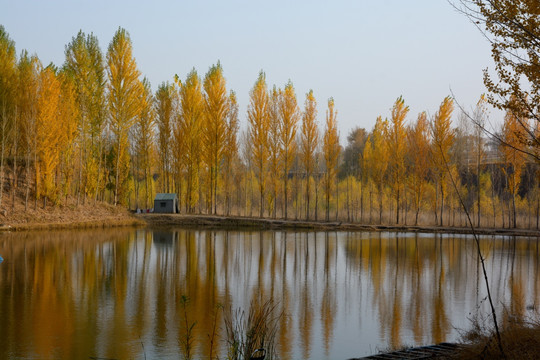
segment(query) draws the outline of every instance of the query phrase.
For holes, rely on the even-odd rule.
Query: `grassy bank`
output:
[[[144,225],[145,222],[134,216],[125,208],[121,206],[114,206],[107,203],[99,202],[93,202],[77,205],[75,199],[69,201],[66,205],[57,206],[53,205],[41,206],[32,204],[25,209],[24,203],[20,202],[15,202],[15,204],[4,205],[0,210],[0,231],[44,230],[49,229],[72,228],[92,228],[122,226]]]
[[[463,344],[453,358],[466,360],[473,359],[538,359],[540,355],[540,323],[538,320],[528,321],[518,321],[510,320],[503,323],[500,333],[503,353],[500,352],[495,332],[488,326],[475,322],[470,330],[464,334],[462,340]]]
[[[228,229],[261,229],[284,230],[309,230],[332,231],[383,231],[406,232],[442,233],[465,234],[471,234],[471,228],[453,227],[423,226],[389,225],[367,225],[354,223],[314,221],[292,220],[260,218],[233,216],[195,215],[171,214],[138,214],[136,217],[153,226],[177,226],[213,229],[223,228]],[[536,237],[540,236],[540,232],[535,230],[517,229],[503,229],[481,228],[475,230],[478,234],[487,235],[498,235],[519,236]]]

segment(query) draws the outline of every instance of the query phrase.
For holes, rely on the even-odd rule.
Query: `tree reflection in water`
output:
[[[195,358],[223,358],[227,355],[223,309],[248,309],[252,302],[272,300],[286,315],[280,318],[275,348],[282,358],[347,358],[361,356],[389,346],[423,344],[456,340],[456,328],[468,328],[468,318],[477,312],[486,313],[485,292],[480,281],[474,244],[465,236],[331,232],[217,231],[169,229],[151,230],[115,229],[109,230],[8,233],[0,234],[0,249],[6,260],[0,266],[0,357],[85,358],[92,356],[114,358],[176,358],[181,355],[189,324],[194,324],[192,333]],[[531,315],[539,300],[538,262],[539,258],[538,239],[486,238],[481,241],[482,252],[488,255],[488,269],[495,299],[509,310],[512,317],[502,315],[503,321],[523,319]],[[184,310],[182,297],[189,299]]]

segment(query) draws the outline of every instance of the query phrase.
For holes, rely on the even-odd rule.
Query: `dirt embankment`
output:
[[[468,228],[428,226],[375,225],[369,225],[353,223],[333,222],[273,219],[232,216],[196,215],[170,214],[138,214],[137,217],[145,221],[147,224],[155,226],[176,226],[204,228],[253,229],[296,230],[344,231],[381,231],[404,232],[441,233],[464,234],[471,234],[472,230]],[[536,230],[518,229],[502,229],[480,228],[475,230],[476,234],[487,235],[498,235],[540,237],[540,231]]]
[[[16,202],[13,207],[10,199],[5,198],[0,209],[0,231],[69,228],[82,228],[142,225],[157,226],[176,226],[211,229],[246,229],[257,230],[261,229],[284,230],[352,231],[382,231],[438,233],[471,234],[471,228],[427,226],[380,225],[370,225],[354,223],[276,219],[233,216],[167,214],[133,214],[123,207],[101,202],[94,203],[93,201],[77,205],[75,199],[71,200],[68,204],[59,206],[49,205],[45,208],[40,204],[30,203],[26,210],[23,202]],[[479,228],[474,230],[479,234],[486,235],[498,235],[540,237],[540,230]]]
[[[49,205],[44,208],[42,204],[38,204],[30,203],[26,209],[23,202],[15,202],[15,206],[12,205],[11,199],[7,200],[5,197],[3,203],[0,209],[0,231],[10,231],[44,229],[73,228],[107,227],[118,226],[144,225],[145,222],[134,216],[125,208],[121,206],[115,206],[105,203],[100,202],[94,203],[93,201],[77,205],[75,200],[70,201],[67,205]]]

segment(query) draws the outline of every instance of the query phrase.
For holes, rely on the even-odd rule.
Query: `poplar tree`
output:
[[[202,151],[202,137],[204,109],[204,101],[201,89],[201,82],[194,68],[187,76],[185,82],[181,85],[179,94],[180,108],[180,112],[179,121],[174,134],[176,142],[181,143],[183,150],[181,154],[186,171],[186,198],[185,203],[187,212],[194,212],[196,204],[199,202],[199,181]]]
[[[269,133],[268,142],[269,172],[274,175],[270,177],[271,187],[271,193],[270,195],[271,199],[272,217],[276,219],[278,189],[279,187],[279,175],[281,172],[281,163],[280,158],[281,154],[280,137],[280,121],[279,104],[280,92],[275,85],[269,93]]]
[[[339,138],[337,128],[337,112],[334,108],[334,99],[330,98],[328,101],[328,108],[326,114],[326,125],[323,140],[323,150],[326,169],[325,174],[324,189],[326,201],[326,221],[329,221],[330,202],[330,198],[333,187],[336,185],[336,180],[338,160],[340,151],[339,142]]]
[[[299,118],[299,112],[295,93],[293,85],[291,81],[289,81],[280,95],[279,107],[280,121],[280,139],[282,168],[284,177],[284,185],[283,189],[284,203],[284,216],[287,220],[288,196],[288,181],[289,171],[292,165],[297,146],[296,139],[297,125]]]
[[[20,57],[17,65],[18,71],[18,80],[17,103],[18,110],[20,135],[22,140],[22,146],[25,158],[25,181],[26,185],[25,194],[25,211],[28,211],[28,203],[32,184],[31,177],[31,164],[33,164],[34,171],[37,163],[35,156],[36,138],[37,138],[36,129],[37,105],[39,82],[39,73],[40,63],[38,58],[34,56],[29,56],[27,52],[23,51]]]
[[[104,192],[105,188],[104,157],[104,149],[105,145],[104,132],[106,124],[107,111],[105,90],[106,86],[105,64],[102,51],[99,45],[97,37],[92,34],[87,36],[86,45],[91,65],[91,72],[88,80],[91,88],[90,91],[91,96],[89,104],[90,116],[90,155],[91,153],[90,163],[91,169],[86,171],[91,181],[89,189],[89,193],[94,195],[94,201],[97,201],[100,193]],[[92,181],[92,177],[95,173],[95,180]]]
[[[455,132],[451,127],[451,118],[454,107],[452,98],[448,96],[443,101],[440,106],[438,111],[435,115],[433,122],[431,124],[431,134],[433,141],[433,148],[432,152],[433,156],[433,164],[441,198],[440,201],[440,225],[443,226],[444,201],[446,194],[446,178],[450,164],[450,151],[455,139]]]
[[[430,167],[430,161],[429,154],[430,150],[429,135],[429,126],[426,113],[422,112],[418,116],[416,123],[407,130],[407,152],[409,174],[408,179],[409,187],[412,193],[413,202],[415,209],[415,225],[418,225],[418,219],[427,178]]]
[[[269,128],[270,124],[269,119],[269,100],[264,72],[261,71],[250,93],[250,102],[248,106],[248,116],[250,143],[252,146],[252,157],[258,182],[260,199],[259,206],[259,215],[262,219],[264,210],[264,198],[265,194],[268,165],[268,146]]]
[[[55,169],[59,161],[58,143],[62,123],[58,121],[61,86],[53,68],[50,66],[43,69],[40,74],[39,85],[39,89],[37,101],[37,124],[36,128],[37,142],[36,152],[38,162],[36,166],[36,199],[43,198],[43,206],[46,207],[47,199],[56,201],[56,193],[54,185],[54,181]]]
[[[313,173],[315,165],[315,152],[318,144],[319,136],[318,128],[316,119],[317,115],[317,105],[312,89],[306,94],[305,107],[302,119],[301,145],[302,155],[302,160],[305,171],[306,185],[305,191],[306,205],[306,219],[309,220],[310,214],[310,193],[311,189],[310,184],[311,177]]]
[[[507,186],[511,195],[512,203],[512,216],[511,220],[513,228],[517,228],[516,215],[516,196],[521,183],[521,179],[526,158],[526,156],[523,152],[519,150],[523,142],[523,138],[526,137],[526,132],[517,116],[513,112],[508,111],[505,116],[502,132],[502,136],[504,143],[499,147],[503,156],[503,165],[502,169],[504,174],[507,179]]]
[[[149,193],[149,187],[151,187],[152,153],[154,142],[155,112],[154,103],[154,99],[149,81],[145,77],[142,82],[143,88],[143,93],[141,99],[141,110],[136,121],[136,131],[134,132],[136,155],[138,159],[139,169],[141,169],[143,173],[145,192],[144,206],[148,209],[149,200],[151,200],[151,188]]]
[[[168,83],[168,82],[164,82],[159,85],[155,95],[156,120],[158,133],[159,164],[161,176],[160,177],[160,191],[165,192],[170,192],[170,177],[171,165],[170,163],[171,157],[178,158],[180,155],[180,148],[175,153],[173,157],[171,153],[172,145],[171,145],[174,117],[174,85]],[[177,160],[177,170],[178,172],[179,165]]]
[[[58,119],[60,123],[60,131],[58,140],[59,164],[59,168],[57,171],[56,187],[57,194],[67,198],[70,192],[70,187],[72,182],[73,172],[73,156],[75,144],[75,140],[78,134],[77,124],[79,116],[79,111],[75,86],[73,80],[65,71],[61,71],[58,75],[59,80],[61,83],[61,88],[59,104]]]
[[[383,203],[383,195],[389,159],[389,155],[388,144],[386,140],[388,131],[388,122],[385,118],[384,122],[381,116],[379,116],[376,121],[373,131],[366,144],[364,155],[365,160],[368,165],[370,175],[377,189],[379,209],[379,223],[382,223]]]
[[[231,190],[233,183],[233,179],[235,167],[235,162],[238,158],[238,146],[237,135],[239,127],[238,110],[238,105],[235,92],[231,90],[229,96],[229,110],[227,122],[226,137],[226,143],[224,155],[224,179],[225,201],[225,210],[227,215],[230,215],[231,201]]]
[[[87,35],[81,30],[66,47],[64,69],[67,75],[73,79],[79,111],[78,123],[79,149],[77,199],[78,203],[82,194],[83,202],[88,194],[96,199],[99,191],[100,181],[102,177],[101,170],[102,161],[101,160],[103,143],[102,138],[103,127],[105,118],[105,73],[103,57],[97,38],[93,34]]]
[[[404,161],[405,157],[405,119],[409,111],[409,107],[405,105],[403,98],[399,97],[396,101],[392,109],[391,124],[388,133],[388,148],[390,157],[391,185],[394,190],[396,205],[396,224],[399,224],[400,198],[400,192],[403,185],[405,172],[405,165]]]
[[[487,104],[485,95],[481,95],[480,100],[479,100],[473,113],[474,124],[473,137],[473,154],[476,164],[476,178],[477,226],[480,227],[481,215],[482,184],[481,179],[482,177],[481,166],[485,159],[486,153],[484,149],[485,141],[483,135],[483,131],[487,118],[487,110],[486,106]]]
[[[140,110],[140,100],[142,89],[142,85],[139,79],[140,74],[133,56],[131,40],[128,33],[125,29],[119,28],[115,34],[108,48],[107,57],[107,71],[109,83],[108,100],[111,130],[114,136],[115,166],[114,204],[127,201],[128,179],[130,166],[129,161],[129,131],[135,122]]]
[[[15,117],[15,98],[17,86],[17,64],[14,41],[10,39],[8,34],[2,25],[0,25],[0,139],[1,143],[0,156],[0,205],[2,204],[2,200],[4,184],[4,167],[5,155],[8,145],[8,139],[11,132],[14,136],[18,136],[17,132],[13,128],[13,121]]]
[[[203,133],[204,147],[204,156],[209,173],[208,190],[209,194],[208,201],[208,211],[215,214],[217,213],[217,200],[218,178],[225,148],[228,108],[228,98],[225,79],[223,75],[223,70],[219,61],[217,65],[213,65],[209,70],[205,76],[204,83],[204,129]]]

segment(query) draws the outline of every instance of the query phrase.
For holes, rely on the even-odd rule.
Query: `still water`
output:
[[[92,357],[122,359],[181,359],[186,317],[193,326],[195,358],[209,358],[209,340],[214,328],[219,358],[226,358],[223,309],[248,309],[253,299],[272,299],[286,315],[279,318],[276,347],[282,359],[343,359],[368,355],[389,347],[426,344],[457,340],[460,329],[467,329],[470,316],[488,314],[488,306],[473,238],[466,236],[395,233],[209,231],[177,229],[116,229],[110,230],[39,232],[0,234],[0,255],[5,259],[0,265],[0,358],[81,359]],[[532,316],[540,304],[539,239],[483,237],[481,243],[496,305],[504,322],[503,307],[522,318]],[[183,295],[190,301],[182,304]]]

